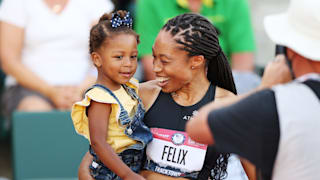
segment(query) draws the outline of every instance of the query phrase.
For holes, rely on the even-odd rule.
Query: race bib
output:
[[[165,129],[157,128],[150,128],[153,135],[153,139],[151,143],[148,144],[146,152],[148,159],[151,160],[161,167],[165,168],[169,166],[179,170],[182,172],[191,172],[200,171],[203,165],[207,149],[207,145],[198,143],[194,141],[184,132]]]

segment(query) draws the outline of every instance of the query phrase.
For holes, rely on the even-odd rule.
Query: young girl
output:
[[[86,92],[84,100],[75,104],[72,110],[72,117],[75,129],[80,134],[86,137],[90,142],[90,153],[94,158],[90,166],[91,174],[95,179],[144,179],[136,173],[140,171],[143,154],[143,150],[147,143],[151,141],[152,135],[149,129],[141,122],[145,111],[137,94],[138,88],[138,82],[132,79],[137,67],[137,45],[139,42],[139,37],[132,29],[132,19],[129,13],[120,10],[115,13],[109,14],[105,14],[100,18],[99,23],[92,28],[90,34],[90,52],[92,60],[98,71],[98,76],[96,84]]]

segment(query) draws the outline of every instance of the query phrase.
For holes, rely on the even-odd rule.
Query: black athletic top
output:
[[[216,86],[210,84],[209,88],[203,98],[197,103],[193,105],[189,106],[182,106],[176,103],[172,97],[170,93],[165,93],[161,91],[158,96],[156,100],[149,110],[145,113],[144,122],[149,128],[160,128],[181,131],[185,132],[185,126],[187,121],[191,118],[193,114],[197,112],[197,110],[208,103],[213,101],[215,97]],[[214,148],[210,146],[207,149],[204,165],[199,175],[198,174],[198,179],[207,179],[210,174],[211,167],[215,165],[215,161],[219,156],[219,155]]]
[[[193,105],[189,106],[182,106],[176,103],[172,97],[170,93],[165,93],[161,91],[158,96],[156,100],[149,110],[145,113],[144,122],[149,128],[161,128],[180,131],[185,131],[185,127],[186,123],[196,111],[206,104],[214,100],[215,94],[215,86],[210,84],[208,90],[203,98],[197,103]]]

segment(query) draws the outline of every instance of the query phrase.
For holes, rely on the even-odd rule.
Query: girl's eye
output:
[[[133,59],[136,59],[137,57],[137,55],[135,55],[130,57]]]
[[[115,56],[115,58],[120,59],[124,58],[122,57],[124,56]]]

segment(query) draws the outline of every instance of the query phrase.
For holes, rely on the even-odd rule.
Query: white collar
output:
[[[306,74],[296,79],[296,81],[301,82],[303,82],[307,80],[313,80],[320,81],[320,73],[310,73]]]

